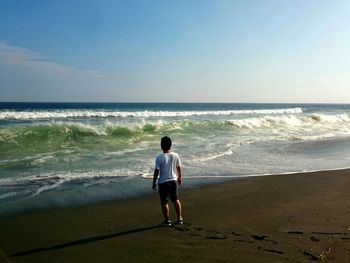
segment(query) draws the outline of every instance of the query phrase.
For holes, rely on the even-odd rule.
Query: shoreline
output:
[[[0,217],[0,256],[12,262],[44,262],[49,260],[53,262],[76,262],[80,261],[93,262],[162,262],[171,256],[174,262],[220,262],[224,261],[243,262],[299,261],[304,262],[321,259],[322,255],[330,262],[346,262],[350,260],[350,197],[349,193],[350,181],[350,169],[247,177],[243,177],[219,183],[184,189],[179,193],[184,209],[185,225],[172,228],[157,228],[162,219],[157,193],[124,200],[118,200],[69,208],[54,208],[42,210],[35,210],[8,216]],[[172,220],[175,212],[171,209]]]
[[[299,174],[306,174],[324,172],[328,172],[348,170],[350,171],[350,167],[345,167],[341,168],[334,168],[318,170],[308,170],[291,172],[271,173],[258,174],[242,175],[221,175],[215,176],[212,175],[208,176],[206,175],[193,177],[189,177],[183,176],[185,180],[185,188],[182,189],[186,191],[193,189],[210,186],[213,186],[227,183],[228,182],[234,182],[237,180],[248,178],[253,178],[275,176],[279,176]],[[71,209],[83,207],[87,207],[111,203],[136,199],[141,199],[147,197],[155,193],[151,190],[147,191],[125,197],[108,198],[104,199],[99,199],[95,201],[87,201],[86,203],[78,201],[77,203],[69,205],[61,205],[53,203],[52,205],[44,205],[40,206],[36,205],[23,209],[8,210],[10,211],[0,213],[0,219],[6,217],[18,216],[23,214],[39,212],[50,211],[60,209]],[[189,186],[186,186],[186,182],[188,179],[192,181],[203,179],[208,179],[207,181],[199,183],[193,183]],[[142,175],[141,177],[146,180],[150,183],[153,178],[153,175],[146,177]],[[209,182],[211,178],[213,181]]]

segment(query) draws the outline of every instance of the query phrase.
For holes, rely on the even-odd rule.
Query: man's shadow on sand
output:
[[[69,242],[48,247],[39,248],[17,253],[11,255],[11,257],[14,257],[23,256],[40,252],[47,251],[55,250],[69,247],[81,245],[85,244],[99,241],[118,237],[130,234],[151,230],[161,227],[158,225],[154,226],[141,228],[115,233],[99,236],[92,237],[78,240]]]

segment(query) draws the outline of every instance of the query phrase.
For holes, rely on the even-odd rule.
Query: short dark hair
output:
[[[161,147],[163,151],[166,151],[170,150],[171,146],[172,146],[172,142],[170,138],[168,136],[164,136],[161,140]]]

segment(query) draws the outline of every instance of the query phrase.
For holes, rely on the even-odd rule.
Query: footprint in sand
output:
[[[312,237],[311,235],[310,240],[314,242],[318,242],[321,241],[317,238],[313,236]]]
[[[188,234],[189,236],[200,237],[202,236],[201,233],[203,229],[202,227],[194,226],[193,227],[190,223],[186,223],[182,225],[178,225],[174,226],[174,229],[178,231],[184,232],[188,232]]]
[[[206,233],[206,239],[219,239],[224,240],[222,239],[227,239],[227,236],[226,235],[219,232],[215,230],[208,230]]]
[[[227,239],[228,236],[216,230],[206,230],[202,227],[197,226],[193,227],[190,223],[186,223],[182,225],[176,225],[174,228],[175,230],[185,232],[189,232],[188,235],[190,236],[201,237],[203,234],[206,239],[213,239],[220,240]]]
[[[262,241],[263,240],[267,237],[269,236],[265,235],[254,235],[256,234],[250,236],[253,238],[253,239]]]
[[[286,254],[282,251],[270,249],[264,249],[264,251],[273,253],[282,254]]]
[[[301,231],[289,231],[286,233],[291,234],[296,234],[300,235],[305,234]]]

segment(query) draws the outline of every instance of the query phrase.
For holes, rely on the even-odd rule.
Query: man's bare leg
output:
[[[175,210],[177,215],[178,220],[183,220],[182,214],[182,210],[181,203],[179,199],[177,199],[174,203]]]
[[[169,219],[169,206],[168,204],[164,204],[163,206],[162,204],[162,211],[165,221],[168,221]]]

